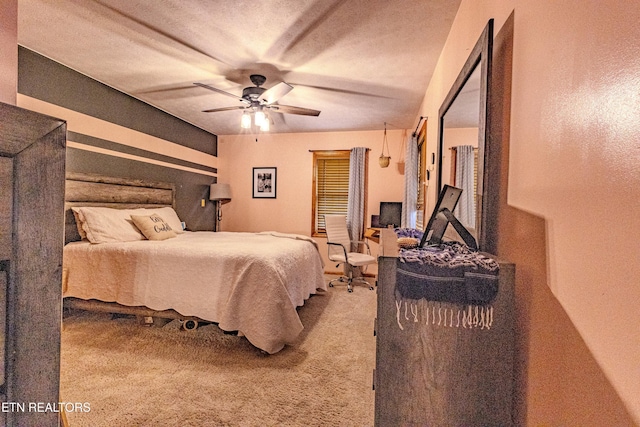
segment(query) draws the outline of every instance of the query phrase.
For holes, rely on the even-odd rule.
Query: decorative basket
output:
[[[418,239],[409,237],[402,237],[397,239],[397,243],[400,248],[407,249],[412,249],[417,247],[419,243]]]
[[[385,168],[389,166],[391,157],[389,155],[385,156],[385,146],[387,150],[387,154],[389,154],[389,150],[388,145],[387,136],[386,121],[384,124],[384,134],[383,139],[382,150],[381,154],[379,158],[379,164],[381,168]]]

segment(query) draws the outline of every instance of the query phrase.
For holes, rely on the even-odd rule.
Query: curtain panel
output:
[[[415,228],[417,216],[418,178],[418,173],[419,151],[417,143],[417,135],[410,135],[406,145],[405,164],[405,178],[404,193],[402,209],[402,227]]]
[[[463,190],[460,199],[456,208],[454,214],[465,227],[475,229],[476,224],[475,211],[475,195],[474,182],[475,174],[474,170],[475,164],[474,155],[474,147],[470,145],[457,146],[456,163],[456,181],[455,185]]]
[[[367,148],[363,147],[356,147],[351,149],[350,156],[349,185],[347,212],[347,225],[351,240],[356,241],[362,240],[364,224],[365,181],[366,183],[365,169],[365,164]]]

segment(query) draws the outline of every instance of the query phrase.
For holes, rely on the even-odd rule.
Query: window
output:
[[[324,219],[324,215],[329,214],[342,214],[346,215],[347,211],[349,182],[349,166],[350,150],[338,150],[336,151],[314,151],[313,156],[314,169],[313,178],[312,217],[312,236],[322,236],[326,235]]]

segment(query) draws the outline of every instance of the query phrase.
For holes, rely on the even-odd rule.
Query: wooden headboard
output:
[[[123,209],[132,208],[150,208],[172,206],[175,210],[175,185],[171,183],[127,179],[80,173],[67,173],[65,184],[65,243],[80,240],[73,213],[70,208],[82,206],[97,206]]]

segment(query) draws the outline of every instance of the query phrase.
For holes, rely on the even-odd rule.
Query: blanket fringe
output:
[[[424,300],[415,300],[396,299],[396,318],[399,329],[404,331],[405,325],[407,326],[413,323],[421,323],[429,325],[441,327],[471,329],[489,330],[493,326],[494,318],[494,307],[491,305],[459,305],[441,302]]]

